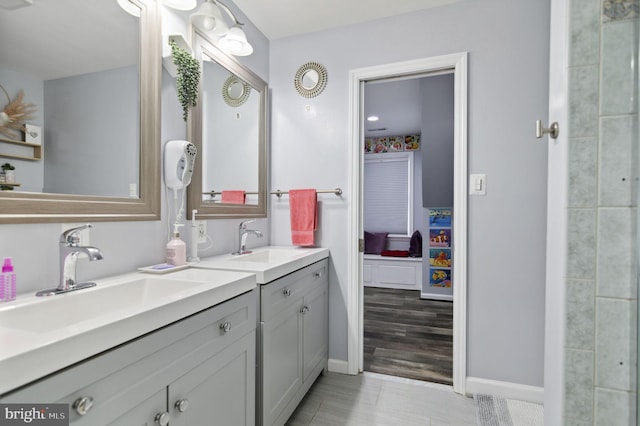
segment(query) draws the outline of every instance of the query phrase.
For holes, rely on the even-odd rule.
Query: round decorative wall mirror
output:
[[[294,80],[294,85],[299,94],[304,97],[309,98],[316,97],[323,91],[327,84],[328,76],[326,68],[321,64],[314,62],[308,62],[300,67],[296,73]]]
[[[234,107],[238,107],[244,104],[249,97],[252,88],[245,82],[234,75],[231,75],[224,83],[222,91],[224,101],[230,106]]]

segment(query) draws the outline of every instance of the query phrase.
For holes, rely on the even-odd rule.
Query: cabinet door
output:
[[[208,360],[193,369],[179,379],[169,385],[168,392],[169,409],[171,414],[171,426],[218,426],[253,426],[255,422],[255,343],[256,335],[254,330]]]
[[[166,409],[166,389],[163,389],[141,403],[140,403],[132,409],[115,420],[107,422],[94,417],[88,424],[95,425],[105,424],[111,426],[153,426],[157,424],[155,420],[157,416],[164,414],[169,415]],[[71,422],[71,425],[80,424],[77,422]]]
[[[302,387],[302,320],[300,312],[302,304],[302,298],[294,300],[279,313],[266,322],[262,323],[263,361],[261,370],[262,376],[262,414],[263,426],[270,426],[284,409],[294,395]]]
[[[304,381],[308,380],[311,373],[317,368],[319,363],[324,363],[328,355],[328,287],[327,283],[323,283],[315,288],[304,297],[302,312],[303,322],[303,377]]]

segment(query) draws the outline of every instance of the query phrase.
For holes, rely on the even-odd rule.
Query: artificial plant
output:
[[[189,108],[197,106],[198,90],[200,78],[200,66],[198,60],[193,57],[190,52],[178,46],[174,39],[168,42],[172,49],[172,54],[173,62],[176,66],[177,70],[177,76],[176,80],[178,93],[178,98],[183,110],[183,119],[187,122]]]
[[[11,99],[8,93],[2,85],[0,85],[0,89],[3,91],[7,98],[8,102],[7,106],[2,110],[0,110],[0,134],[14,139],[16,132],[23,131],[25,122],[33,118],[33,113],[37,110],[34,104],[23,102],[24,94],[23,90],[20,89],[15,99],[11,100]]]

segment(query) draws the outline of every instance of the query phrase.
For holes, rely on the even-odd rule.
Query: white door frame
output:
[[[549,99],[549,114],[545,126],[557,121],[561,127],[557,140],[545,136],[544,142],[548,144],[547,223],[546,265],[545,308],[544,412],[544,425],[554,426],[563,424],[564,406],[564,359],[566,316],[565,302],[567,243],[568,171],[568,97],[569,19],[568,0],[551,0]]]
[[[362,371],[363,357],[363,287],[362,282],[363,254],[358,251],[359,239],[363,238],[362,220],[363,216],[363,184],[362,179],[364,155],[362,146],[364,122],[362,103],[365,81],[401,76],[409,76],[441,71],[450,70],[454,71],[454,171],[453,270],[454,281],[453,292],[453,325],[454,329],[453,352],[453,390],[464,395],[466,387],[466,376],[467,250],[467,74],[467,52],[446,55],[351,70],[349,78],[350,90],[350,103],[349,116],[351,131],[349,158],[349,192],[353,197],[349,207],[348,241],[347,290],[347,368],[349,374],[357,374]]]

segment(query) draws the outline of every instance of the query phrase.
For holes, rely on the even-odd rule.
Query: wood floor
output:
[[[364,287],[364,370],[377,373],[419,380],[452,385],[453,308],[453,303],[448,301],[420,300],[418,291]]]

